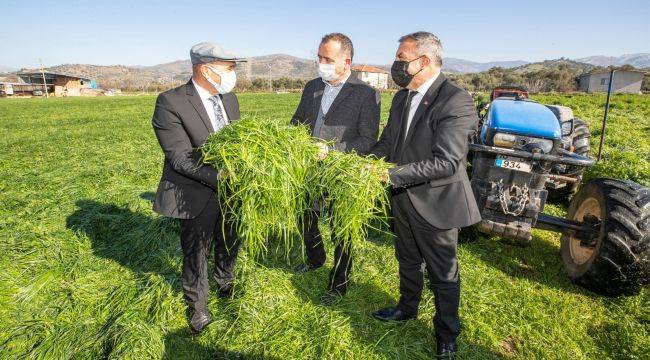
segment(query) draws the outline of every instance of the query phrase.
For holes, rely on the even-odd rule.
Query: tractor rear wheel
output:
[[[567,200],[576,193],[579,186],[580,185],[585,168],[576,166],[567,166],[565,171],[559,174],[577,179],[577,181],[573,183],[567,183],[564,187],[556,189],[548,189],[548,196],[551,201],[562,201]],[[578,119],[574,119],[574,128],[571,136],[571,144],[574,153],[583,156],[589,156],[590,150],[590,139],[591,135],[588,124],[584,120]]]
[[[577,284],[600,294],[611,296],[637,294],[642,287],[650,282],[650,188],[644,187],[631,181],[600,178],[587,182],[574,197],[569,207],[567,216],[570,220],[600,222],[598,235],[593,243],[586,246],[570,231],[566,231],[561,238],[561,255],[565,269],[571,279]]]

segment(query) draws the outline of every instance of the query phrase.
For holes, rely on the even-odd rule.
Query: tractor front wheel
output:
[[[581,241],[570,231],[566,231],[561,238],[561,256],[569,277],[577,284],[600,294],[611,296],[637,294],[642,287],[650,282],[650,189],[630,181],[598,178],[587,182],[573,198],[569,206],[567,217],[573,220],[589,223],[598,224],[599,234],[592,242]]]

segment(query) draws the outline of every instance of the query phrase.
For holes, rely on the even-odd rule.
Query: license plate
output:
[[[531,164],[522,161],[518,158],[514,158],[505,156],[497,155],[495,162],[495,166],[503,168],[515,170],[525,172],[531,172]]]

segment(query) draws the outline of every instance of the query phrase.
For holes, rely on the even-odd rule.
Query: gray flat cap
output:
[[[238,57],[233,53],[224,49],[218,44],[207,42],[203,42],[193,46],[190,51],[190,56],[192,64],[194,65],[211,62],[218,61],[246,62],[246,59]]]

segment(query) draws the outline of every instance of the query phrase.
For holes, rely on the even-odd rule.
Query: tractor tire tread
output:
[[[582,274],[571,276],[573,281],[582,286],[595,292],[610,296],[638,294],[642,287],[650,283],[650,189],[628,180],[621,180],[602,178],[598,178],[590,181],[586,186],[592,187],[592,191],[600,191],[605,200],[605,223],[600,245],[597,249],[590,267]],[[563,241],[569,240],[563,236]]]

